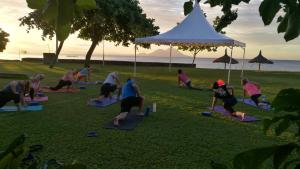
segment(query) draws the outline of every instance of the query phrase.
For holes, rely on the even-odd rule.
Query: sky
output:
[[[277,23],[273,22],[270,26],[264,26],[259,14],[258,9],[261,0],[251,0],[250,4],[242,4],[238,6],[234,6],[234,9],[238,7],[239,13],[238,19],[232,24],[225,29],[227,36],[246,43],[247,44],[246,53],[246,58],[252,58],[258,55],[259,50],[263,50],[263,55],[271,59],[277,59],[300,60],[300,39],[299,37],[295,40],[286,43],[283,38],[283,34],[277,34]],[[25,50],[30,54],[41,54],[45,52],[53,51],[55,47],[55,42],[49,40],[43,41],[41,38],[41,32],[37,30],[34,30],[27,33],[25,27],[20,27],[18,19],[32,11],[27,7],[26,0],[0,0],[0,27],[10,34],[9,41],[6,49],[3,54],[17,53],[21,50]],[[160,32],[162,33],[167,31],[174,27],[176,24],[184,19],[183,10],[182,5],[187,0],[140,0],[140,4],[147,16],[155,19],[155,24],[160,27]],[[74,55],[84,55],[92,42],[78,39],[76,34],[70,36],[66,41],[61,54]],[[114,44],[106,42],[105,45],[105,55],[123,55],[130,56],[134,54],[134,50],[133,46],[127,47],[115,47]],[[218,7],[212,8],[201,0],[201,6],[203,10],[207,15],[208,21],[211,23],[216,16],[221,15],[221,9]],[[219,48],[217,52],[204,52],[198,53],[199,57],[218,57],[224,54],[224,48]],[[139,49],[138,53],[149,53],[158,49],[167,49],[167,46],[158,46],[152,45],[151,50]],[[237,59],[242,57],[242,50],[237,47],[234,51],[234,55]],[[102,55],[102,45],[100,44],[96,49],[94,53],[96,55]],[[187,52],[187,56],[192,54]]]

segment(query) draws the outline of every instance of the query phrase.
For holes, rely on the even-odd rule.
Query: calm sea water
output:
[[[283,71],[296,72],[300,72],[300,61],[292,60],[273,60],[275,64],[268,65],[270,64],[265,64],[261,66],[261,69],[267,71]],[[224,64],[220,63],[213,63],[211,62],[215,59],[213,58],[197,58],[196,61],[196,68],[201,68],[224,69]],[[40,58],[43,56],[39,55],[34,55],[24,54],[20,56],[16,54],[0,54],[0,59],[14,60],[18,60],[22,58]],[[138,56],[137,59],[138,62],[160,62],[169,63],[169,58],[167,57],[156,57],[142,56]],[[134,61],[134,57],[132,56],[113,56],[107,55],[106,57],[105,55],[105,60],[109,60],[130,61]],[[190,57],[173,57],[172,59],[172,63],[192,63],[192,58]],[[245,69],[248,70],[257,70],[258,68],[258,64],[252,64],[248,63],[248,60],[245,60]],[[84,59],[84,56],[61,55],[59,58],[64,59]],[[232,69],[241,69],[242,67],[242,60],[237,60],[241,63],[233,65],[232,64]],[[102,56],[93,56],[92,59],[95,60],[99,60],[99,64],[100,64],[100,60],[102,60]]]

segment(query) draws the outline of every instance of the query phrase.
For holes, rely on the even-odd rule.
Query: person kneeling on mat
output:
[[[30,97],[33,101],[34,98],[40,90],[40,82],[45,78],[44,74],[37,74],[33,76],[30,79],[31,84],[30,85],[30,90],[29,95],[30,93]]]
[[[234,92],[232,87],[228,87],[223,80],[219,80],[215,82],[214,81],[212,88],[214,96],[213,97],[212,106],[212,110],[214,110],[215,105],[217,101],[217,99],[221,99],[223,101],[223,105],[224,109],[231,113],[232,116],[242,117],[240,118],[243,120],[245,116],[245,113],[241,112],[238,112],[233,109],[233,106],[237,104],[237,100],[234,96]],[[230,94],[229,90],[230,88],[231,92]]]
[[[244,79],[243,78],[242,82],[244,93],[243,92],[243,97],[244,99],[246,94],[250,96],[251,100],[258,106],[260,105],[259,97],[261,96],[261,90],[259,84],[252,82],[248,81],[250,80]]]
[[[66,86],[67,86],[67,90],[68,89],[72,87],[73,80],[74,82],[74,71],[70,70],[69,70],[60,80],[58,84],[54,87],[50,87],[51,90],[58,90]]]
[[[184,73],[181,69],[178,69],[178,84],[179,88],[181,86],[185,86],[189,89],[202,90],[202,89],[194,87],[193,87],[192,83],[190,79],[187,75],[188,74]]]
[[[139,112],[137,115],[143,116],[144,115],[143,111],[144,101],[144,97],[141,96],[139,88],[135,82],[134,81],[134,80],[129,78],[125,84],[122,89],[121,111],[121,113],[117,116],[115,117],[113,122],[115,126],[118,126],[120,120],[124,120],[127,116],[129,112],[130,112],[132,107],[139,107]]]
[[[11,81],[4,89],[0,91],[0,108],[7,104],[8,102],[13,101],[17,105],[18,109],[18,111],[20,110],[20,106],[25,104],[24,99],[25,94],[29,91],[30,82],[27,80],[21,80],[19,81]]]
[[[121,84],[119,78],[119,76],[117,72],[113,72],[109,73],[102,85],[101,88],[100,96],[97,98],[92,99],[92,100],[97,101],[102,101],[102,99],[107,98],[108,98],[112,97],[112,93],[114,93],[118,88],[118,98],[119,98],[121,90]]]
[[[86,67],[80,70],[77,74],[76,81],[81,81],[88,82],[90,80],[91,68],[90,66],[86,66]]]

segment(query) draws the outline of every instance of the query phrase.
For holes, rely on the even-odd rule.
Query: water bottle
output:
[[[149,116],[150,111],[150,107],[147,107],[146,110],[145,115],[146,117]]]
[[[266,96],[264,94],[262,97],[262,102],[265,103],[266,101]]]
[[[157,107],[155,102],[154,102],[152,107],[152,111],[155,112],[156,112]]]

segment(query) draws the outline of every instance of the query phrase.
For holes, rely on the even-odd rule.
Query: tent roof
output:
[[[210,47],[221,46],[234,46],[245,47],[245,43],[240,42],[230,38],[215,31],[215,30],[209,23],[203,13],[200,7],[199,3],[195,3],[193,11],[179,24],[172,29],[164,33],[155,36],[140,38],[135,38],[135,43],[158,44],[170,45],[177,46],[185,45],[192,46],[206,46]]]
[[[227,48],[225,51],[225,55],[221,57],[214,60],[213,63],[228,63],[229,65],[230,61],[230,56],[227,55]],[[232,57],[231,64],[238,64],[239,62],[233,58]]]
[[[255,63],[268,64],[272,64],[274,63],[263,56],[261,50],[260,51],[260,52],[258,56],[250,60],[249,59],[249,63]]]

